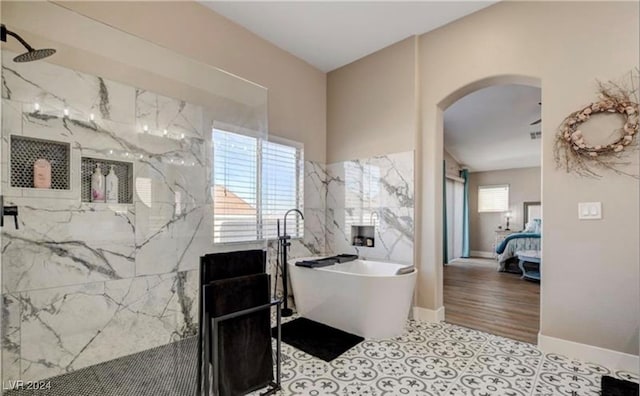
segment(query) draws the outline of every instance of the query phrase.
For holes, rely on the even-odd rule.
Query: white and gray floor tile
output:
[[[600,378],[605,375],[638,382],[638,374],[611,370],[598,365],[575,361],[556,354],[545,354],[533,345],[446,323],[429,323],[409,320],[404,335],[388,340],[367,340],[356,346],[340,357],[329,363],[314,358],[288,345],[283,345],[283,389],[278,395],[311,395],[315,396],[332,395],[361,395],[384,396],[409,395],[534,396],[566,395],[573,396],[600,395]]]
[[[358,396],[446,395],[457,396],[545,396],[558,395],[577,396],[600,395],[600,379],[604,374],[638,383],[638,374],[608,369],[600,365],[576,361],[556,354],[545,354],[533,345],[450,324],[408,321],[404,334],[393,339],[364,341],[331,362],[322,361],[286,344],[282,344],[282,389],[277,395],[321,396],[325,395]],[[7,396],[77,396],[81,395],[102,396],[144,396],[148,395],[191,396],[195,394],[196,353],[195,338],[96,365],[51,379],[51,389],[36,392],[20,391],[7,392]]]

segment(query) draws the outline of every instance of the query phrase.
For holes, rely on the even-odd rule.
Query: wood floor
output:
[[[522,280],[518,274],[504,273],[496,271],[497,264],[494,260],[482,259],[461,259],[444,266],[444,293],[445,321],[451,323],[526,342],[537,344],[537,336],[539,329],[539,313],[540,287],[539,283]]]

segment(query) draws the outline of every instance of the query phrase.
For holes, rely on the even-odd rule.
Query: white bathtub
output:
[[[407,266],[397,264],[364,260],[360,260],[313,269],[295,266],[295,263],[304,259],[289,260],[289,271],[297,312],[303,317],[370,339],[390,338],[402,334],[411,306],[417,271],[401,275],[395,275],[397,270]]]

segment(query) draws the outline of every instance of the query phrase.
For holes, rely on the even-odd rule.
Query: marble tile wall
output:
[[[365,259],[389,261],[405,264],[413,264],[414,212],[414,152],[410,151],[363,159],[342,162],[326,165],[313,162],[305,162],[304,194],[305,234],[303,240],[293,240],[287,257],[291,258],[348,253],[354,253]],[[375,247],[356,247],[352,245],[351,225],[375,225]],[[272,274],[276,274],[276,244],[273,240],[269,245],[269,254]],[[282,293],[281,278],[277,285],[277,292]],[[290,293],[289,305],[296,306]]]
[[[3,56],[2,85],[2,188],[6,204],[19,206],[19,229],[15,230],[11,220],[2,230],[2,363],[4,380],[29,380],[45,378],[194,335],[197,329],[197,314],[198,257],[213,250],[212,242],[211,195],[209,190],[210,136],[205,125],[211,125],[210,115],[202,107],[44,62],[20,64],[10,62],[11,56]],[[10,135],[19,135],[69,143],[71,155],[71,191],[60,191],[15,188],[7,184]],[[80,203],[79,174],[81,156],[132,162],[134,171],[134,198],[131,204]]]
[[[326,212],[327,184],[327,173],[325,164],[312,161],[304,161],[304,197],[302,210],[304,214],[304,235],[302,239],[291,239],[291,246],[287,254],[289,259],[323,255],[327,253],[326,246],[326,224],[325,220]],[[281,272],[277,265],[277,240],[271,240],[268,244],[268,252],[270,272],[272,276],[272,289],[276,288],[276,295],[282,296],[282,283]],[[291,290],[289,303],[294,306]]]
[[[221,249],[212,244],[210,177],[210,136],[205,125],[211,125],[213,116],[202,107],[44,62],[20,64],[6,62],[2,75],[2,107],[1,182],[6,204],[20,207],[18,231],[10,224],[2,229],[2,363],[4,380],[46,378],[194,335],[197,328],[197,268],[200,255]],[[327,165],[311,161],[304,161],[304,238],[292,241],[289,258],[356,252],[365,258],[410,263],[413,257],[413,151]],[[71,191],[57,191],[13,188],[8,183],[9,142],[11,134],[70,143],[71,150]],[[80,202],[80,158],[84,156],[132,162],[134,169],[134,198],[131,204],[97,204]],[[351,224],[368,224],[373,220],[377,226],[375,248],[351,247]],[[271,274],[276,274],[276,242],[271,240],[267,245]]]
[[[333,253],[355,253],[366,259],[390,261],[405,264],[413,264],[414,212],[414,152],[410,151],[362,159],[336,163],[327,165],[326,226],[326,251]],[[352,245],[351,225],[375,225],[375,247],[357,247]]]

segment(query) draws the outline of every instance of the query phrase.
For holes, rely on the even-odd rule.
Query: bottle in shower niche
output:
[[[92,176],[91,181],[91,198],[92,202],[96,202],[103,203],[105,202],[105,178],[102,173],[99,164],[96,164],[96,167]]]
[[[39,158],[34,162],[33,171],[33,183],[34,188],[51,189],[51,165],[49,161],[43,158]]]
[[[106,203],[118,203],[118,188],[119,180],[115,173],[113,164],[111,165],[110,170],[106,178]]]

